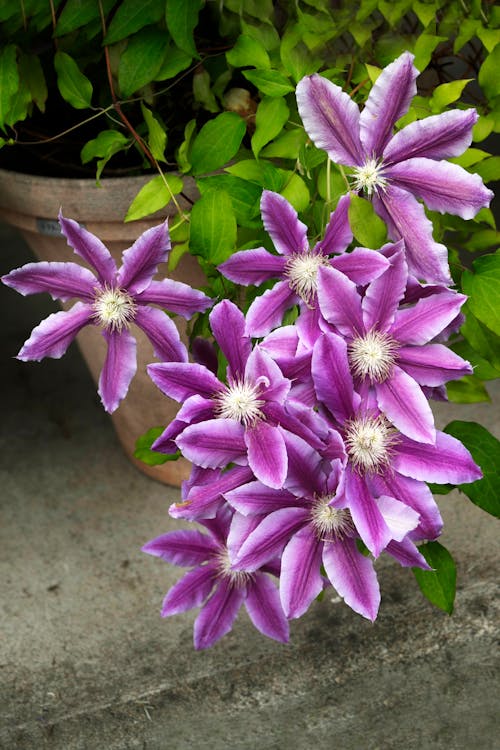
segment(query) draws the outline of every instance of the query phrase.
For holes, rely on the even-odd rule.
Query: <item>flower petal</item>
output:
[[[330,215],[329,221],[326,227],[323,239],[318,244],[315,249],[319,249],[325,255],[343,253],[351,242],[353,238],[352,230],[349,223],[348,212],[350,201],[350,193],[339,199],[336,209]]]
[[[441,533],[443,523],[438,506],[430,490],[424,482],[409,478],[394,471],[387,471],[371,478],[369,482],[377,495],[387,495],[396,499],[413,509],[419,514],[420,518],[417,529],[421,538],[434,539]]]
[[[377,402],[380,409],[397,428],[403,434],[418,442],[434,443],[435,437],[434,417],[427,400],[418,384],[398,366],[394,365],[391,376],[384,382],[375,384]]]
[[[191,318],[194,313],[199,312],[203,312],[211,306],[213,300],[199,290],[193,288],[187,284],[171,279],[164,279],[160,281],[152,281],[142,293],[136,296],[136,302],[141,305],[157,304],[171,312],[178,314],[187,319]]]
[[[125,329],[120,332],[116,331],[103,330],[103,335],[107,341],[108,347],[104,365],[100,375],[98,392],[105,409],[109,413],[115,411],[122,399],[126,396],[131,381],[135,374],[137,368],[136,355],[136,341],[131,332]]]
[[[204,565],[186,573],[169,591],[164,599],[161,613],[162,617],[170,616],[184,612],[201,605],[209,595],[214,585],[216,578],[216,571],[214,567],[209,565]]]
[[[406,255],[409,271],[419,278],[430,282],[452,284],[448,263],[448,252],[445,246],[434,241],[432,236],[433,226],[425,214],[423,206],[414,198],[412,194],[392,184],[388,184],[378,195],[374,195],[373,202],[375,210],[388,225],[389,235],[393,241],[404,238]]]
[[[326,151],[332,161],[351,166],[360,166],[363,161],[363,153],[359,137],[359,122],[360,118],[358,106],[341,88],[319,75],[315,74],[303,78],[298,84],[296,90],[298,109],[306,131],[317,147]]]
[[[158,264],[166,261],[171,247],[167,220],[162,224],[148,229],[134,242],[132,246],[124,251],[122,256],[123,264],[118,272],[117,279],[118,285],[132,294],[139,294],[147,288],[157,271]]]
[[[273,241],[274,246],[279,253],[286,256],[304,252],[309,249],[306,225],[298,219],[297,213],[291,204],[287,201],[285,197],[275,192],[263,190],[261,201],[261,211],[264,227]]]
[[[484,186],[482,179],[479,175],[468,172],[458,165],[444,161],[436,161],[422,157],[409,159],[386,168],[383,173],[392,183],[422,199],[431,210],[459,215],[463,219],[472,219],[481,208],[488,206],[493,196],[493,192]]]
[[[404,344],[421,345],[426,344],[433,339],[445,329],[451,321],[455,319],[466,299],[465,295],[459,294],[450,290],[421,299],[412,307],[401,309],[396,313],[394,322],[390,330],[391,335],[398,341]]]
[[[407,534],[415,529],[419,522],[419,513],[409,506],[392,497],[383,495],[376,498],[376,501],[386,523],[390,530],[392,538],[400,542]]]
[[[347,276],[331,267],[320,267],[318,271],[318,300],[321,312],[324,318],[338,329],[343,336],[352,337],[363,334],[364,328],[362,316],[361,299],[355,284]]]
[[[311,524],[307,524],[294,535],[284,549],[282,557],[280,580],[280,596],[283,609],[287,618],[297,618],[306,612],[310,605],[323,589],[323,579],[321,575],[321,558],[323,543],[319,541]]]
[[[432,569],[423,556],[418,550],[414,543],[410,539],[406,538],[399,542],[392,540],[390,541],[385,550],[388,553],[404,567],[418,567],[425,570],[432,570]]]
[[[248,450],[248,462],[256,477],[267,486],[277,489],[282,487],[286,478],[288,465],[286,448],[283,436],[278,428],[260,419],[254,426],[248,427],[245,431],[245,440]]]
[[[17,356],[21,361],[39,361],[45,357],[60,358],[65,352],[80,330],[86,325],[92,323],[93,310],[91,306],[78,301],[69,311],[61,311],[51,314],[37,326],[33,330],[30,337],[24,344]]]
[[[98,284],[97,279],[91,271],[75,263],[51,262],[33,262],[16,269],[1,278],[4,284],[14,289],[24,296],[35,293],[48,292],[54,300],[58,299],[65,301],[74,298],[79,298],[91,303],[95,297],[95,291]]]
[[[265,635],[286,644],[289,639],[289,626],[281,605],[278,589],[268,575],[261,573],[256,573],[252,583],[248,584],[245,605],[254,626]]]
[[[483,474],[473,460],[469,452],[460,441],[448,434],[437,431],[435,446],[412,441],[402,436],[393,457],[392,463],[394,468],[403,475],[428,482],[458,484],[473,482],[481,478]]]
[[[331,267],[342,273],[357,285],[364,285],[368,284],[381,275],[389,266],[389,261],[379,252],[365,248],[358,247],[351,252],[340,255],[332,259],[330,262]]]
[[[380,602],[380,591],[372,560],[359,552],[354,538],[345,538],[344,540],[325,543],[323,550],[323,562],[327,576],[337,592],[354,611],[373,622],[376,618]]]
[[[110,253],[100,239],[73,220],[64,218],[61,212],[59,214],[59,222],[62,233],[65,237],[69,246],[73,248],[74,252],[84,259],[87,263],[95,269],[102,284],[113,286],[117,270],[115,262]]]
[[[416,79],[419,73],[413,64],[414,57],[410,52],[405,52],[394,61],[383,69],[372,88],[360,117],[360,136],[366,155],[370,158],[375,158],[381,155],[392,134],[393,128],[397,120],[407,112],[412,98],[417,94]]]
[[[397,308],[405,293],[408,276],[408,269],[404,252],[404,244],[401,242],[394,246],[395,250],[390,259],[390,264],[384,272],[369,284],[362,302],[363,317],[365,330],[369,331],[373,328],[385,333],[392,324]]]
[[[398,349],[398,365],[421,385],[430,386],[439,386],[451,380],[458,379],[473,372],[470,363],[460,357],[446,346],[439,344],[429,344],[417,347],[409,346]]]
[[[424,157],[436,160],[459,156],[470,146],[472,139],[472,128],[478,119],[478,114],[474,109],[462,110],[454,109],[410,123],[393,136],[385,148],[383,156],[384,164],[396,163],[413,157]]]
[[[166,395],[180,402],[184,401],[190,397],[197,395],[210,399],[224,388],[216,376],[204,366],[195,363],[179,362],[169,362],[165,363],[154,363],[147,366],[147,372],[157,387]]]
[[[347,506],[350,511],[357,530],[363,541],[375,558],[377,558],[392,537],[391,531],[386,523],[382,514],[364,479],[355,472],[347,468],[345,475],[345,494]]]
[[[243,250],[235,253],[227,260],[218,266],[218,270],[227,278],[236,283],[244,285],[253,285],[257,286],[266,281],[272,278],[277,278],[281,277],[284,271],[286,261],[283,257],[272,254],[263,247],[253,249]]]
[[[318,400],[324,403],[337,420],[344,422],[351,418],[357,409],[360,399],[354,390],[353,382],[347,356],[347,346],[345,340],[335,334],[325,333],[318,340],[314,346],[311,369],[313,379]]]
[[[246,330],[248,335],[252,337],[259,337],[266,336],[274,328],[278,327],[282,322],[285,312],[300,300],[295,293],[290,287],[288,281],[281,281],[276,283],[273,287],[254,299],[246,315]]]
[[[188,426],[178,437],[176,442],[185,457],[202,468],[215,468],[222,467],[231,462],[241,463],[247,452],[244,436],[245,431],[241,424],[232,419],[213,419]]]
[[[246,363],[251,351],[251,340],[245,332],[245,317],[235,304],[225,299],[216,305],[211,312],[209,318],[213,334],[228,361],[228,376],[234,379],[243,379]]]
[[[194,646],[198,650],[210,647],[219,639],[230,631],[243,601],[245,594],[245,588],[233,587],[230,581],[222,578],[216,590],[201,610],[194,624]]]
[[[169,362],[172,361],[187,362],[188,357],[185,345],[181,342],[179,332],[174,323],[163,310],[150,307],[140,306],[136,310],[134,321],[136,325],[140,327],[153,345],[154,353],[158,359]]]
[[[225,500],[240,513],[244,515],[264,515],[284,507],[298,506],[296,497],[286,490],[270,488],[259,481],[253,481],[246,484],[239,486],[232,490],[224,493]]]
[[[148,542],[142,547],[142,551],[162,559],[172,564],[187,567],[200,565],[205,562],[218,551],[219,547],[211,537],[196,530],[175,530],[162,535]]]
[[[241,546],[235,558],[235,567],[242,570],[253,571],[258,569],[279,554],[292,535],[305,524],[309,522],[309,508],[292,507],[280,509],[266,516],[258,526],[250,533],[245,541]]]

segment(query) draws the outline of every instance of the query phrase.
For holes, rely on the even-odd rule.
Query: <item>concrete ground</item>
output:
[[[453,617],[436,610],[421,596],[412,573],[384,560],[378,566],[383,598],[379,619],[372,625],[329,595],[291,626],[292,644],[285,647],[261,636],[241,614],[232,632],[210,651],[196,653],[192,648],[193,613],[162,620],[159,615],[163,594],[179,576],[179,570],[140,552],[142,543],[178,525],[166,512],[179,493],[140,474],[125,458],[76,348],[60,360],[25,365],[12,358],[34,325],[56,306],[42,295],[24,298],[2,287],[1,427],[0,446],[1,478],[0,584],[3,604],[0,645],[0,748],[7,750],[132,750],[282,750],[332,750],[400,750],[493,750],[499,747],[498,696],[498,601],[495,597],[499,566],[496,521],[457,493],[439,499],[445,521],[443,540],[458,565],[458,594]],[[441,427],[453,419],[476,419],[500,436],[500,386],[491,387],[494,404],[440,406],[437,417]],[[0,235],[2,272],[32,259],[20,237],[4,227]]]

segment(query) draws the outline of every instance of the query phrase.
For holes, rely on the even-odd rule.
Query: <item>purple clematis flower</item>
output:
[[[404,238],[410,271],[419,278],[429,281],[450,283],[446,246],[433,241],[431,223],[425,216],[424,207],[415,199],[420,197],[431,210],[456,214],[465,219],[472,218],[481,208],[489,205],[493,193],[485,187],[480,177],[444,160],[462,154],[471,143],[473,126],[478,118],[475,110],[454,110],[413,122],[393,135],[393,126],[408,110],[412,98],[416,93],[416,79],[418,71],[413,64],[414,56],[406,52],[383,70],[373,87],[362,112],[341,88],[317,74],[302,78],[297,87],[298,109],[307,132],[317,147],[325,150],[333,161],[353,168],[354,190],[364,190],[372,199],[375,210],[387,224],[390,237],[395,241]]]
[[[378,556],[394,536],[376,499],[382,497],[398,501],[419,513],[420,519],[416,532],[421,538],[434,539],[440,533],[442,524],[438,508],[425,482],[458,484],[472,482],[482,477],[481,471],[460,441],[445,433],[436,430],[435,444],[416,442],[396,430],[379,411],[370,398],[363,400],[355,390],[349,364],[347,342],[335,333],[324,333],[315,343],[312,360],[312,374],[319,403],[328,410],[344,440],[348,458],[345,470],[345,506],[349,509],[355,525],[363,541],[374,556]]]
[[[2,277],[3,282],[24,295],[40,292],[49,292],[54,299],[65,301],[75,298],[81,299],[68,311],[62,311],[52,314],[36,327],[18,354],[18,358],[24,361],[34,360],[39,361],[45,357],[60,358],[81,329],[88,324],[100,326],[108,346],[107,356],[100,377],[98,391],[106,411],[113,412],[125,396],[136,370],[136,342],[130,330],[132,322],[142,329],[153,345],[155,356],[162,360],[187,361],[187,353],[175,325],[165,313],[150,305],[159,305],[186,318],[209,307],[213,302],[204,294],[180,282],[169,279],[153,281],[159,263],[166,262],[170,248],[170,241],[167,222],[144,232],[131,247],[124,251],[122,267],[118,269],[109,251],[99,239],[76,222],[60,215],[59,220],[62,232],[68,243],[81,258],[95,269],[96,274],[76,263],[46,262],[30,263]]]
[[[401,242],[394,246],[390,267],[368,286],[363,296],[348,278],[334,269],[322,269],[319,274],[318,287],[319,306],[324,317],[346,340],[351,371],[357,384],[374,389],[378,407],[398,429],[403,434],[416,441],[434,443],[436,437],[433,416],[421,386],[437,387],[452,379],[460,378],[472,372],[471,365],[442,344],[431,343],[456,317],[467,297],[450,290],[421,299],[412,306],[400,307],[407,284],[407,267]]]
[[[230,631],[240,608],[243,603],[255,627],[265,635],[281,642],[288,643],[289,633],[288,624],[280,603],[278,590],[267,573],[277,574],[279,568],[272,563],[250,572],[234,569],[228,556],[228,540],[231,536],[232,511],[226,503],[214,519],[202,521],[209,534],[194,530],[182,530],[169,532],[149,542],[142,548],[144,552],[161,558],[176,565],[192,567],[168,592],[163,602],[162,617],[170,616],[203,605],[194,625],[194,644],[196,649],[208,648]]]
[[[174,362],[148,365],[148,372],[155,383],[167,396],[184,403],[175,420],[153,444],[153,449],[170,453],[173,442],[190,461],[204,468],[220,468],[230,463],[249,465],[256,477],[269,486],[279,488],[285,481],[287,470],[287,458],[283,430],[291,430],[310,440],[313,445],[321,442],[322,420],[318,415],[305,415],[298,403],[285,410],[285,403],[291,384],[268,354],[257,345],[253,350],[251,341],[245,332],[245,318],[239,309],[226,299],[214,307],[210,315],[212,331],[228,362],[226,384],[220,381],[213,372],[199,364]]]
[[[297,213],[285,198],[277,193],[263,190],[261,202],[261,211],[264,225],[279,255],[270,254],[264,247],[239,251],[219,266],[219,270],[234,283],[259,285],[265,281],[275,278],[280,279],[274,286],[252,302],[246,316],[246,330],[251,337],[261,337],[280,324],[287,309],[297,305],[303,310],[316,309],[317,275],[319,267],[333,267],[343,272],[357,284],[366,284],[383,271],[388,265],[384,256],[369,249],[357,248],[350,253],[344,253],[353,236],[348,222],[348,211],[350,196],[343,196],[331,216],[323,239],[310,248],[307,236],[307,227],[298,218]]]

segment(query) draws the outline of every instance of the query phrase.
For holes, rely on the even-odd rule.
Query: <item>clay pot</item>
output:
[[[73,179],[32,176],[0,169],[0,218],[20,231],[35,255],[42,261],[73,261],[83,263],[82,259],[76,257],[59,230],[57,218],[60,207],[65,216],[76,220],[101,239],[120,266],[122,251],[131,245],[142,232],[177,212],[172,202],[163,210],[141,220],[128,223],[123,223],[128,207],[139,190],[151,177],[134,177],[101,179],[101,187],[97,187],[94,179]],[[132,382],[127,396],[111,417],[119,439],[128,457],[141,471],[162,482],[177,486],[189,475],[190,464],[184,459],[152,467],[146,465],[134,458],[133,454],[137,438],[153,426],[165,426],[174,418],[179,405],[162,394],[147,376],[146,365],[155,361],[152,346],[143,332],[134,326],[134,334],[137,340],[137,372]],[[104,361],[106,344],[97,327],[87,326],[77,335],[77,342],[96,384]],[[205,279],[195,259],[186,253],[170,277],[197,287],[203,286]],[[197,196],[194,181],[186,177],[184,192],[194,200]],[[175,318],[181,337],[186,344],[186,324],[182,318]],[[189,210],[190,204],[179,195],[178,200],[183,209]],[[73,302],[62,306],[71,307]]]

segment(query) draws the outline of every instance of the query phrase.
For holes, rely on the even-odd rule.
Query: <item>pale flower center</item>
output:
[[[100,325],[108,329],[120,331],[124,328],[128,328],[135,316],[136,310],[136,306],[132,298],[127,292],[120,289],[107,287],[98,291],[93,305],[94,315]]]
[[[395,361],[396,343],[389,334],[373,330],[369,332],[364,336],[354,339],[349,345],[349,361],[355,376],[361,378],[369,377],[372,382],[384,382],[390,375]]]
[[[392,448],[396,442],[396,431],[381,414],[376,417],[363,417],[354,419],[346,423],[345,438],[345,443],[350,461],[354,469],[362,474],[379,472],[389,464]]]
[[[242,587],[248,583],[253,577],[251,573],[244,571],[234,570],[230,560],[228,551],[225,547],[217,554],[218,570],[220,576],[228,578],[233,586],[238,587]]]
[[[228,387],[224,392],[217,394],[215,398],[217,402],[216,411],[217,417],[235,419],[241,423],[246,427],[254,424],[260,419],[264,418],[261,408],[265,402],[258,398],[259,394],[259,387],[248,383],[244,380],[242,381],[236,381]]]
[[[314,253],[309,252],[294,254],[288,259],[285,268],[285,274],[288,278],[288,282],[291,289],[308,305],[313,301],[317,291],[317,274],[320,266],[328,266],[328,258],[321,253]]]
[[[363,166],[354,169],[354,181],[353,186],[356,191],[364,190],[370,197],[377,187],[384,189],[387,183],[386,179],[383,176],[383,167],[381,163],[377,163],[377,159],[368,159]]]
[[[332,496],[318,497],[314,503],[311,512],[312,522],[317,534],[318,538],[324,541],[330,541],[341,540],[354,531],[354,526],[350,512],[346,509],[340,509],[332,507],[328,504],[332,501]]]

